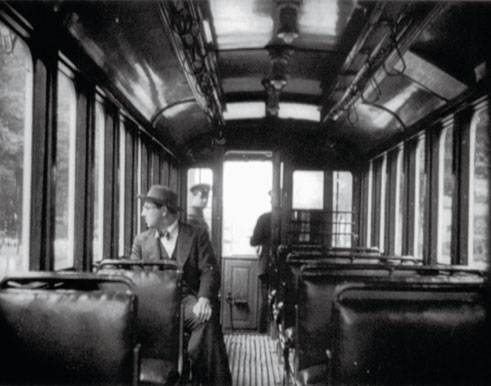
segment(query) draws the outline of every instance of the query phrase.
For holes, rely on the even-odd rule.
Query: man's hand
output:
[[[209,299],[204,297],[200,297],[197,302],[193,308],[193,311],[198,318],[201,323],[205,323],[206,322],[210,319],[212,312],[212,311]]]

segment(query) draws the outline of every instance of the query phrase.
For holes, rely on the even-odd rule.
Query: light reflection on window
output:
[[[394,250],[395,254],[400,255],[402,254],[403,228],[403,218],[405,198],[404,190],[405,186],[405,180],[403,164],[404,153],[404,149],[402,146],[398,151],[396,162],[397,162],[396,167],[396,196],[395,200],[396,206],[396,213],[394,246]]]
[[[343,172],[333,171],[333,232],[332,247],[351,247],[351,243],[352,239],[351,235],[352,229],[352,189],[353,181],[351,172]]]
[[[224,162],[223,221],[223,235],[222,252],[223,256],[256,256],[256,249],[250,246],[250,240],[259,215],[271,211],[271,201],[268,193],[272,186],[272,161],[264,161],[248,160],[250,161],[228,161]]]
[[[453,127],[445,127],[441,133],[440,140],[439,155],[441,168],[439,172],[439,209],[438,216],[439,222],[438,233],[439,231],[438,243],[437,262],[441,264],[451,264],[452,228],[452,216],[453,194],[454,185],[453,162]]]
[[[104,108],[101,102],[96,102],[95,115],[95,129],[94,152],[94,200],[93,207],[94,211],[93,218],[93,261],[100,261],[103,257],[103,242],[104,238],[103,231],[104,195],[104,151],[105,137],[104,133],[105,129],[105,117]]]
[[[75,88],[72,79],[65,72],[59,71],[58,78],[56,150],[56,160],[55,179],[56,183],[55,194],[55,229],[54,252],[54,268],[57,270],[72,267],[74,262],[74,196],[75,182],[76,116],[76,97]]]
[[[425,150],[425,137],[420,137],[417,144],[415,162],[416,160],[416,165],[415,169],[416,173],[415,184],[415,206],[414,211],[415,218],[414,245],[414,254],[416,258],[422,258],[424,251],[425,212],[426,186],[427,182],[425,168],[426,155]]]
[[[293,172],[293,198],[292,209],[323,209],[324,205],[324,175],[323,171],[303,171],[297,170]]]
[[[473,155],[470,163],[471,183],[470,182],[471,213],[469,226],[470,230],[470,255],[469,262],[471,266],[478,268],[487,268],[489,264],[491,219],[490,206],[490,158],[489,115],[487,109],[482,109],[476,112],[471,124],[471,154]]]
[[[32,89],[33,85],[32,76],[32,58],[28,47],[23,40],[6,26],[0,22],[0,27],[2,38],[0,45],[0,89],[5,91],[0,93],[0,277],[13,271],[23,271],[28,269],[30,213],[32,127]]]

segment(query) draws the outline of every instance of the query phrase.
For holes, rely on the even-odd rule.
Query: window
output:
[[[471,127],[471,151],[469,195],[470,201],[470,216],[469,227],[470,243],[469,264],[474,267],[479,268],[486,268],[489,264],[490,240],[491,223],[490,216],[490,160],[489,115],[486,103],[486,108],[476,111],[472,120]]]
[[[423,136],[418,139],[415,154],[415,180],[414,187],[415,191],[414,210],[414,239],[413,251],[415,258],[422,258],[424,251],[425,212],[426,187],[427,181],[425,164],[426,160],[425,143],[425,137]]]
[[[76,94],[72,76],[68,69],[63,66],[58,74],[57,118],[56,145],[56,158],[55,179],[56,183],[55,194],[55,228],[54,251],[54,269],[57,270],[72,267],[74,262],[74,212],[76,135]]]
[[[193,168],[188,170],[187,177],[187,185],[188,189],[187,194],[187,221],[193,224],[208,229],[211,235],[212,225],[212,214],[213,192],[213,173],[211,169],[207,168]]]
[[[119,191],[119,211],[118,209],[119,223],[118,227],[119,229],[118,252],[118,256],[125,256],[125,180],[126,164],[125,160],[126,154],[125,141],[126,137],[125,132],[125,126],[123,116],[119,116],[119,167],[118,171]]]
[[[293,172],[293,196],[292,209],[323,209],[324,205],[324,171],[301,171],[297,170]]]
[[[333,247],[351,247],[352,217],[352,190],[353,180],[351,172],[347,172],[333,171],[333,222],[332,229],[333,233],[332,244]]]
[[[105,125],[105,115],[104,108],[101,101],[96,101],[95,114],[95,129],[94,152],[94,182],[93,227],[93,261],[99,261],[103,258],[104,222],[103,224],[104,206],[104,171]]]
[[[387,168],[387,158],[385,153],[383,156],[373,161],[373,182],[372,189],[373,187],[372,202],[372,214],[371,219],[372,223],[371,242],[371,246],[378,247],[382,252],[384,248],[385,212]]]
[[[0,22],[0,32],[2,39],[0,43],[0,222],[0,276],[15,270],[21,271],[28,270],[30,216],[32,117],[32,91],[33,84],[32,75],[33,71],[31,54],[25,42],[9,28]]]
[[[136,192],[137,197],[145,193],[142,187],[143,185],[143,179],[145,174],[143,171],[143,158],[142,154],[143,150],[143,142],[140,135],[137,138],[137,152],[136,181],[137,181]],[[136,202],[136,234],[139,234],[142,230],[141,226],[142,226],[141,216],[142,208],[142,200],[138,199]]]
[[[272,163],[266,155],[264,160],[251,159],[246,161],[227,160],[224,164],[223,175],[223,231],[222,252],[223,256],[256,256],[256,249],[250,246],[250,240],[258,217],[262,214],[271,211],[271,202],[268,193],[272,186]]]
[[[405,179],[403,163],[404,155],[404,147],[399,147],[396,160],[396,192],[395,203],[396,207],[395,212],[396,217],[395,221],[394,240],[394,253],[398,255],[402,255],[403,229],[403,222],[404,212],[405,196],[404,192],[405,186]]]
[[[452,236],[452,213],[454,185],[453,160],[453,126],[445,126],[440,135],[439,148],[439,170],[438,174],[439,178],[438,213],[438,233],[437,256],[437,262],[441,264],[451,264]]]
[[[367,186],[366,209],[366,246],[370,247],[373,245],[371,241],[372,239],[372,220],[373,216],[372,209],[373,184],[373,161],[370,159],[369,164],[367,179]]]

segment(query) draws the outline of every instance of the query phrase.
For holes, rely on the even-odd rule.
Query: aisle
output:
[[[225,341],[226,346],[232,373],[233,386],[282,386],[282,367],[278,360],[275,343],[266,334],[238,333],[236,334],[225,334]]]

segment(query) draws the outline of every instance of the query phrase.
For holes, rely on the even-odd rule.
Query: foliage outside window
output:
[[[490,125],[488,109],[482,109],[476,112],[472,121],[471,132],[471,154],[473,155],[470,163],[471,181],[470,188],[471,208],[470,225],[470,238],[471,252],[469,261],[471,266],[479,268],[487,268],[489,264],[491,222],[490,203],[490,179],[491,175],[490,170],[491,165],[490,160],[490,149],[489,123]]]
[[[70,76],[66,74],[67,70],[58,72],[57,121],[56,141],[55,196],[55,228],[54,251],[54,266],[55,270],[68,268],[73,266],[74,260],[74,218],[75,172],[76,138],[76,94],[73,81]]]
[[[441,264],[451,264],[452,238],[452,216],[453,196],[454,184],[453,161],[453,128],[450,126],[443,129],[441,133],[440,140],[439,155],[441,168],[439,172],[439,209],[438,216],[439,220],[438,233],[439,231],[438,243],[437,262]]]
[[[7,274],[12,271],[22,271],[28,269],[30,211],[31,170],[32,114],[32,58],[28,47],[23,40],[4,24],[0,22],[0,33],[1,37],[0,46],[0,276]]]
[[[100,261],[103,257],[103,242],[104,238],[103,231],[104,193],[104,143],[105,137],[104,133],[105,127],[105,115],[103,106],[101,102],[97,100],[95,111],[95,130],[94,153],[94,183],[93,224],[93,261]]]
[[[416,173],[415,184],[415,200],[414,217],[415,221],[414,240],[414,256],[417,258],[422,258],[424,251],[424,233],[426,224],[425,223],[425,211],[426,189],[427,180],[425,166],[426,159],[425,144],[425,138],[420,136],[416,148],[416,165],[415,169]]]
[[[351,172],[345,172],[333,171],[333,220],[332,229],[333,233],[332,244],[333,247],[351,247],[352,217],[352,197],[353,181]]]

